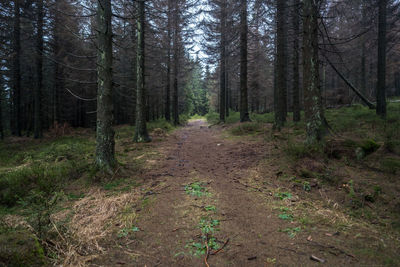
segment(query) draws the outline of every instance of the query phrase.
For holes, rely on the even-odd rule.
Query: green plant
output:
[[[286,213],[281,213],[283,214],[279,214],[278,217],[283,220],[292,221],[294,220],[294,216],[292,214]]]
[[[309,182],[305,181],[303,183],[303,187],[304,191],[309,192],[311,191],[311,186]]]
[[[294,238],[298,232],[299,233],[301,231],[301,227],[290,227],[286,228],[280,231],[286,233],[289,235],[289,237]]]
[[[292,198],[292,194],[287,192],[279,192],[275,194],[275,197],[279,198],[281,200],[287,199],[291,199]]]
[[[220,222],[221,221],[213,219],[207,218],[202,218],[199,223],[199,228],[200,228],[202,233],[205,234],[210,234],[214,233],[214,232],[219,230],[219,229],[215,227],[219,226]]]
[[[216,207],[212,205],[208,205],[207,207],[206,205],[204,209],[207,211],[214,211],[215,212],[216,211]]]
[[[201,182],[195,182],[191,184],[185,186],[185,192],[190,195],[200,197],[205,196],[209,196],[210,194],[204,186],[205,186],[205,183]]]
[[[119,238],[126,237],[130,234],[132,234],[136,232],[138,232],[141,230],[138,227],[134,226],[130,228],[125,228],[121,229],[118,233],[118,236]]]

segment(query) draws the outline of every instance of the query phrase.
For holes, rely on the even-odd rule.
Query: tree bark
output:
[[[226,0],[222,0],[221,4],[220,25],[220,32],[221,36],[220,45],[220,87],[219,108],[220,122],[225,122],[226,108],[226,73],[225,75],[226,69]]]
[[[168,23],[167,28],[168,26],[167,32],[168,30],[167,36],[168,40],[166,41],[168,42],[167,47],[167,70],[165,100],[165,118],[167,121],[171,121],[171,109],[170,111],[171,106],[170,99],[171,79],[171,22],[172,18],[171,17],[172,1],[168,0]]]
[[[34,94],[34,138],[42,138],[42,116],[41,97],[41,93],[43,81],[43,23],[44,11],[43,4],[43,0],[37,0],[38,7],[37,5],[38,10],[37,15],[37,47],[36,68],[37,74],[36,79],[36,84]]]
[[[303,40],[303,80],[305,113],[307,137],[306,143],[311,144],[320,141],[326,132],[326,122],[323,111],[321,98],[319,74],[318,39],[318,8],[320,0],[305,0],[303,7],[303,29],[304,33]]]
[[[247,36],[248,32],[247,11],[247,0],[242,0],[241,7],[241,14],[240,18],[241,22],[240,39],[240,57],[241,55],[240,62],[240,122],[246,122],[250,121],[250,118],[248,108],[248,44],[248,40]]]
[[[293,79],[292,98],[293,96],[293,121],[298,123],[301,119],[300,106],[300,83],[299,60],[299,42],[300,32],[299,21],[300,17],[299,14],[300,4],[300,0],[293,0],[292,17],[292,24],[294,37],[293,40]]]
[[[20,22],[20,0],[14,0],[14,17],[13,22],[14,20],[13,39],[13,116],[13,130],[14,134],[18,136],[22,136],[22,129],[21,95],[21,76],[20,65],[21,45]]]
[[[178,74],[179,66],[179,8],[178,1],[175,1],[174,14],[174,69],[173,90],[173,124],[175,125],[179,125],[179,109],[178,88],[178,78],[179,72]]]
[[[277,24],[277,47],[276,70],[276,89],[275,91],[276,95],[274,98],[277,102],[275,112],[275,126],[278,130],[283,126],[286,121],[286,105],[287,101],[286,96],[286,81],[287,77],[286,70],[286,52],[285,45],[286,35],[285,18],[286,0],[277,0],[277,14],[276,18]]]
[[[137,10],[138,14],[137,25],[137,77],[136,118],[134,140],[134,142],[150,142],[152,138],[150,138],[147,130],[146,119],[146,103],[145,80],[145,38],[145,1],[137,1]]]
[[[377,69],[378,67],[377,88],[376,98],[377,100],[376,113],[382,117],[386,117],[386,25],[387,23],[386,18],[387,0],[379,0],[379,15],[378,38],[378,62]]]
[[[113,124],[112,77],[112,32],[111,19],[112,15],[111,6],[111,0],[98,0],[97,13],[98,41],[98,68],[97,66],[98,80],[97,107],[97,121],[96,144],[96,164],[98,168],[111,173],[116,164],[114,152],[115,146]]]

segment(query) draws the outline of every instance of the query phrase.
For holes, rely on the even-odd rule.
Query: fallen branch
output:
[[[229,237],[225,242],[222,247],[214,252],[211,253],[211,255],[215,255],[224,249],[225,246],[229,243],[230,239]]]
[[[207,249],[204,261],[205,261],[205,265],[208,267],[210,267],[207,261],[209,256],[209,252],[208,241],[208,237],[205,242],[206,248]]]

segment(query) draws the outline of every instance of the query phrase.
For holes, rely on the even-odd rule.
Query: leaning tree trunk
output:
[[[286,71],[286,63],[285,34],[286,36],[285,27],[285,13],[286,5],[285,0],[277,0],[277,14],[276,18],[277,22],[277,47],[276,70],[276,89],[275,91],[276,95],[274,98],[277,102],[275,112],[275,126],[278,130],[283,126],[286,121],[286,101],[287,103],[286,94],[286,80],[287,76]]]
[[[98,65],[97,69],[98,77],[97,108],[97,120],[96,143],[96,164],[99,169],[104,171],[111,172],[115,166],[116,162],[114,152],[115,146],[113,124],[112,76],[112,32],[111,19],[112,15],[111,6],[111,0],[98,0],[97,15],[98,41]]]
[[[220,45],[220,87],[219,108],[220,122],[225,122],[226,112],[226,91],[225,93],[226,87],[226,74],[225,76],[226,68],[226,0],[223,0],[221,4],[220,25],[221,36]]]
[[[146,119],[146,103],[145,80],[145,38],[144,40],[145,34],[144,32],[145,28],[145,1],[137,1],[137,10],[138,14],[137,25],[137,77],[136,118],[134,140],[134,142],[150,142],[152,138],[150,138],[147,130]]]
[[[386,116],[386,22],[386,18],[387,0],[379,0],[379,18],[378,41],[378,69],[377,92],[376,96],[377,102],[376,111],[377,115],[384,117]]]
[[[292,10],[292,17],[293,35],[294,33],[293,42],[293,83],[292,87],[293,107],[293,121],[298,123],[301,119],[300,106],[300,87],[299,58],[299,39],[300,35],[299,22],[300,15],[299,17],[300,0],[294,0]]]
[[[21,74],[20,65],[21,45],[20,22],[20,0],[14,0],[14,12],[13,47],[13,126],[14,124],[13,130],[14,134],[18,136],[22,135],[21,130],[22,132],[22,123],[21,100]]]
[[[42,138],[42,119],[41,96],[43,73],[43,26],[44,9],[43,8],[43,0],[38,0],[38,5],[37,36],[37,55],[36,60],[37,60],[36,64],[37,70],[36,84],[34,92],[34,138]]]
[[[179,10],[178,1],[175,1],[174,14],[174,68],[173,89],[173,99],[172,103],[173,109],[173,121],[174,125],[179,125],[179,104],[178,91],[179,59]]]
[[[319,75],[318,40],[318,8],[320,0],[305,0],[303,7],[303,30],[304,34],[303,39],[303,78],[304,98],[305,116],[306,120],[307,140],[306,140],[309,145],[321,140],[326,131],[326,125],[322,106]]]
[[[247,36],[248,32],[247,11],[247,0],[242,0],[241,7],[241,14],[240,21],[241,19],[240,42],[240,100],[240,122],[246,122],[250,121],[250,118],[248,108],[248,67],[248,40]]]

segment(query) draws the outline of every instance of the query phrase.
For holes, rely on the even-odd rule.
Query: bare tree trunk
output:
[[[366,43],[366,38],[364,34],[361,39],[361,43],[362,47],[361,48],[361,78],[360,86],[361,88],[361,92],[363,95],[367,95],[366,84],[366,46],[365,41]],[[363,31],[365,31],[367,27],[366,18],[366,4],[363,3],[361,7],[362,9],[362,27]]]
[[[307,139],[307,143],[310,144],[320,141],[326,132],[326,125],[321,100],[320,82],[319,78],[318,35],[318,8],[320,0],[305,0],[303,7],[303,30],[304,34],[303,45],[303,79],[305,115],[306,121]]]
[[[377,69],[378,67],[377,88],[376,98],[377,100],[376,113],[382,117],[386,117],[386,23],[387,25],[386,18],[387,0],[379,0],[379,18],[378,41],[378,62]]]
[[[294,0],[292,10],[292,22],[294,38],[293,41],[293,86],[292,93],[293,101],[293,121],[298,123],[301,119],[300,106],[300,90],[299,86],[300,84],[299,61],[299,40],[300,34],[299,21],[300,17],[299,14],[300,4],[300,0]]]
[[[247,11],[247,0],[242,0],[241,7],[241,14],[240,21],[241,19],[240,42],[240,57],[241,55],[240,62],[240,122],[246,122],[250,121],[250,118],[248,108],[248,50],[248,40],[247,36],[248,32]]]
[[[286,96],[286,81],[287,77],[286,70],[286,63],[285,34],[286,36],[285,27],[285,13],[286,5],[285,0],[277,0],[277,14],[276,18],[277,22],[277,47],[276,70],[276,89],[275,91],[276,95],[274,98],[277,102],[275,112],[275,126],[278,130],[283,126],[286,121],[286,105],[287,101]]]
[[[41,97],[42,83],[43,77],[43,69],[42,71],[43,65],[43,21],[44,13],[43,4],[43,0],[38,0],[38,7],[37,5],[38,10],[37,14],[38,18],[37,23],[37,54],[36,61],[37,75],[36,80],[37,78],[34,94],[34,138],[42,138],[42,116]]]
[[[14,124],[13,130],[14,134],[18,136],[22,136],[21,130],[22,126],[21,97],[21,79],[20,62],[21,46],[20,23],[20,0],[14,0],[14,18],[13,41],[13,116],[13,126]]]
[[[145,37],[145,1],[137,1],[137,10],[138,14],[137,25],[137,77],[136,118],[135,131],[134,138],[134,142],[150,142],[151,140],[148,134],[146,122],[146,103],[145,80]]]
[[[115,150],[114,131],[112,126],[113,122],[112,79],[112,32],[111,19],[112,15],[111,6],[111,0],[98,0],[97,13],[98,41],[98,65],[97,69],[98,75],[97,111],[96,151],[96,166],[100,169],[111,173],[116,164],[115,155],[114,156]]]
[[[178,82],[178,74],[179,66],[179,10],[178,1],[175,1],[174,14],[174,71],[173,92],[173,121],[174,125],[179,125],[179,115]]]
[[[226,0],[223,0],[221,4],[220,25],[221,36],[220,45],[220,87],[219,108],[220,122],[225,122],[226,112],[225,107],[226,109],[226,97],[225,93],[226,87],[226,80],[225,82],[226,74],[225,76],[226,68]]]
[[[171,75],[171,24],[171,19],[172,0],[168,0],[168,23],[167,28],[168,34],[167,39],[168,37],[167,52],[167,76],[166,83],[165,104],[165,118],[167,121],[171,121],[171,109],[170,111],[171,105],[170,99]]]

